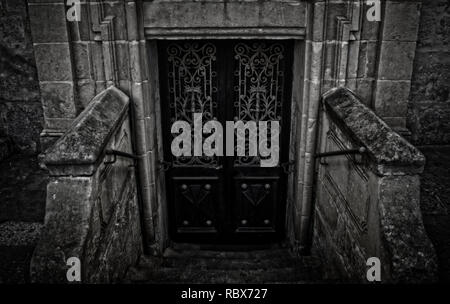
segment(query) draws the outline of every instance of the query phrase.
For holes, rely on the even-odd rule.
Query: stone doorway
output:
[[[292,68],[292,41],[252,40],[181,40],[158,43],[159,55],[164,157],[167,193],[167,202],[169,213],[169,228],[173,240],[221,242],[266,242],[282,239],[284,234],[287,172],[289,145]],[[176,121],[185,121],[191,125],[191,143],[195,142],[194,113],[201,115],[203,124],[209,121],[220,124],[224,134],[220,140],[225,156],[189,156],[174,157],[171,150],[171,141],[179,135],[171,134],[171,125]],[[277,146],[270,149],[276,155],[264,156],[266,161],[273,161],[274,165],[264,166],[261,155],[249,156],[250,138],[246,137],[245,156],[236,156],[238,141],[237,131],[232,130],[233,142],[229,142],[227,122],[240,123],[257,125],[261,122],[267,122],[269,132],[255,136],[255,148],[265,135],[269,142]],[[281,128],[279,134],[271,136],[271,125],[276,124]],[[227,144],[232,144],[232,154],[228,150]],[[210,136],[203,134],[203,141]],[[273,143],[273,137],[280,143]]]
[[[43,160],[52,178],[48,185],[47,208],[46,231],[34,255],[33,272],[38,276],[52,278],[66,266],[64,256],[79,256],[85,263],[87,281],[113,281],[138,259],[143,242],[147,253],[160,256],[171,244],[166,196],[174,188],[166,184],[161,101],[158,44],[162,40],[217,39],[225,40],[240,39],[294,40],[291,118],[286,185],[286,237],[293,251],[308,254],[314,230],[316,244],[331,264],[340,263],[344,254],[348,255],[348,276],[355,272],[360,279],[366,258],[386,253],[389,258],[383,265],[401,265],[387,270],[408,275],[409,255],[427,257],[433,254],[421,228],[417,200],[407,199],[395,205],[389,201],[402,195],[390,190],[418,189],[417,174],[424,160],[413,148],[387,126],[385,122],[400,130],[404,127],[406,107],[386,97],[391,93],[409,94],[418,6],[413,2],[386,1],[382,16],[387,16],[383,22],[373,22],[364,17],[369,7],[362,1],[279,0],[275,1],[113,1],[83,2],[81,9],[82,22],[69,22],[66,18],[66,9],[62,3],[29,3],[35,53],[43,100],[45,125],[42,135],[42,144],[49,147]],[[340,151],[365,146],[371,157],[360,163],[343,156],[328,167],[317,161],[316,153],[335,151],[327,136],[330,126],[336,129],[335,137],[342,137]],[[374,126],[377,135],[370,138],[391,139],[391,146],[370,141],[358,130],[365,130],[367,125]],[[398,239],[415,239],[401,254],[403,263],[398,263]],[[127,261],[109,253],[130,250]],[[403,209],[412,211],[407,220],[390,216],[402,214]],[[417,226],[414,237],[407,234],[411,223]],[[61,206],[87,206],[62,212]],[[333,177],[321,180],[322,186],[316,187],[317,177]],[[417,254],[419,238],[425,253]],[[342,194],[327,196],[326,188]],[[392,154],[406,156],[394,159],[384,157]],[[392,238],[391,227],[401,234]],[[362,176],[360,183],[348,178]],[[363,200],[353,192],[371,197]],[[414,262],[421,268],[423,258]],[[385,206],[398,208],[386,212]],[[359,115],[371,120],[354,119]],[[102,246],[93,246],[100,238]],[[112,184],[119,191],[109,191]],[[405,18],[388,18],[396,14]],[[103,279],[99,275],[115,275]],[[372,110],[384,118],[384,123]],[[329,107],[323,108],[325,98]]]

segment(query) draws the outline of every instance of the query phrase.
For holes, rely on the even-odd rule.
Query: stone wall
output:
[[[371,257],[378,257],[381,262],[381,282],[431,282],[435,280],[437,267],[434,250],[425,232],[419,205],[420,189],[419,173],[423,170],[425,158],[417,149],[392,130],[352,93],[346,89],[336,89],[326,94],[323,100],[324,108],[321,120],[321,130],[320,152],[337,151],[362,147],[367,150],[361,155],[344,154],[337,156],[322,158],[318,162],[318,175],[315,204],[313,251],[322,258],[329,278],[338,278],[355,282],[366,282],[367,260]]]
[[[8,144],[12,143],[14,149],[28,153],[35,153],[40,151],[40,142],[39,135],[43,127],[42,107],[41,103],[33,50],[27,13],[26,0],[0,0],[0,141],[2,137],[8,138]],[[1,159],[9,153],[1,153]],[[4,142],[0,142],[0,146],[4,146]]]
[[[423,1],[417,47],[415,57],[411,91],[409,101],[408,126],[412,133],[412,142],[419,145],[438,144],[450,144],[450,30],[450,2],[447,0],[428,0]]]
[[[127,96],[112,86],[97,96],[81,114],[71,127],[46,153],[44,162],[49,170],[51,179],[47,187],[47,200],[44,232],[34,253],[31,265],[31,277],[34,282],[67,282],[66,273],[69,268],[66,264],[67,259],[74,257],[79,258],[81,263],[81,275],[83,283],[106,283],[120,281],[129,267],[136,263],[142,251],[142,243],[141,226],[135,164],[134,159],[107,154],[107,150],[115,150],[133,154],[129,115],[129,100]]]
[[[67,21],[65,0],[28,0],[28,9],[41,93],[44,118],[44,128],[41,134],[41,143],[44,149],[53,145],[68,129],[72,123],[89,104],[93,97],[112,85],[118,88],[130,97],[135,152],[138,157],[138,171],[142,182],[141,195],[143,202],[143,215],[147,248],[151,250],[160,251],[166,247],[167,238],[163,232],[159,233],[160,237],[156,237],[156,232],[167,230],[160,219],[164,216],[164,205],[158,205],[157,198],[162,197],[159,182],[156,177],[160,152],[156,144],[156,130],[160,127],[156,114],[159,110],[158,74],[156,43],[147,41],[144,34],[142,10],[143,1],[129,0],[81,1],[80,21]],[[149,70],[156,71],[150,75]]]

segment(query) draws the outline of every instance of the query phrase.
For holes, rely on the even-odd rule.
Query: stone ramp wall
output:
[[[67,282],[66,273],[69,268],[66,263],[70,257],[80,258],[82,282],[87,283],[99,282],[104,283],[120,281],[129,267],[136,263],[142,251],[142,243],[134,160],[118,156],[115,160],[112,155],[106,155],[106,148],[133,154],[132,148],[129,115],[129,98],[113,86],[95,97],[89,105],[74,122],[70,128],[47,152],[43,160],[49,170],[51,179],[47,187],[47,200],[44,232],[36,248],[31,265],[31,277],[34,282]]]
[[[378,257],[381,263],[381,282],[430,282],[436,279],[436,259],[434,250],[425,232],[419,205],[420,180],[419,175],[423,169],[425,158],[418,150],[390,128],[351,92],[344,88],[332,90],[324,95],[321,122],[320,152],[334,151],[364,147],[366,153],[354,155],[347,154],[323,158],[318,161],[318,171],[316,185],[313,251],[322,258],[329,278],[338,278],[355,282],[366,282],[367,258]]]

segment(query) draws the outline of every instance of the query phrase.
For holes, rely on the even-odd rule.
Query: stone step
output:
[[[293,257],[291,253],[287,249],[283,248],[264,249],[258,250],[241,250],[237,251],[217,250],[209,250],[207,246],[204,250],[202,247],[198,248],[191,248],[185,249],[178,247],[174,246],[167,249],[164,253],[164,257],[171,258],[182,257],[180,258],[195,257],[202,258],[209,259],[207,258],[238,259],[269,259],[276,258],[281,256],[286,257]]]
[[[238,284],[249,283],[260,284],[274,282],[283,282],[287,283],[294,282],[312,282],[320,280],[320,276],[316,275],[309,269],[300,269],[296,267],[292,267],[272,269],[259,269],[249,270],[245,269],[237,270],[205,270],[192,267],[184,268],[164,268],[142,269],[134,268],[129,271],[127,278],[127,282],[138,283],[206,283]]]
[[[210,269],[224,270],[245,269],[249,270],[262,269],[267,269],[293,267],[305,267],[316,268],[321,266],[318,260],[310,257],[295,258],[287,255],[279,255],[272,258],[264,258],[258,257],[246,259],[237,254],[238,258],[232,257],[223,258],[211,257],[205,258],[200,256],[194,256],[193,254],[188,257],[180,257],[182,256],[160,258],[150,257],[143,257],[138,267],[147,268],[155,267],[178,268],[182,268],[191,267],[204,270]]]
[[[214,250],[202,250],[198,247],[176,245],[167,250],[162,257],[143,256],[137,266],[130,269],[124,282],[133,283],[220,283],[230,284],[253,283],[257,284],[266,283],[306,283],[319,282],[321,278],[320,263],[317,258],[306,256],[297,258],[288,250],[284,248],[275,248],[263,250],[232,251]]]

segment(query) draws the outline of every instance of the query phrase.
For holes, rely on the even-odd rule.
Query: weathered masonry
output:
[[[41,141],[46,150],[41,159],[53,177],[48,185],[45,231],[32,260],[32,274],[35,281],[65,281],[66,258],[76,256],[83,262],[83,282],[118,281],[143,253],[159,255],[173,242],[250,243],[268,241],[285,241],[297,254],[316,254],[326,261],[329,276],[364,282],[365,261],[374,255],[382,260],[384,281],[433,281],[436,269],[434,251],[424,231],[417,198],[419,187],[418,173],[423,169],[424,157],[399,134],[406,135],[406,113],[420,13],[420,1],[382,1],[380,22],[368,22],[366,1],[283,0],[265,1],[186,1],[166,0],[144,1],[81,1],[80,22],[68,22],[64,1],[46,1],[28,0],[28,6],[45,120]],[[203,112],[207,119],[230,120],[279,120],[281,124],[280,165],[263,171],[254,158],[173,158],[170,152],[170,123],[180,117],[192,117],[193,112]],[[363,155],[344,154],[338,157],[316,158],[318,153],[362,148],[366,151]]]

